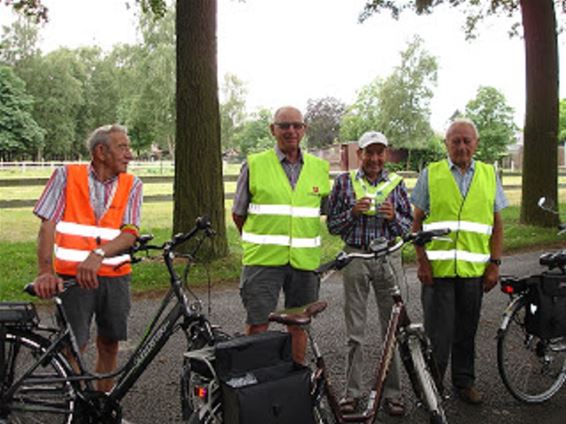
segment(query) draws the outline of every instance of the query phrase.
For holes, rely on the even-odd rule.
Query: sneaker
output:
[[[387,414],[391,416],[398,417],[404,416],[406,411],[405,410],[405,405],[401,399],[387,398],[384,401],[384,409]]]
[[[465,388],[457,388],[456,390],[458,395],[461,400],[465,402],[470,404],[477,405],[481,404],[483,401],[481,393],[473,386]]]
[[[339,401],[339,405],[341,414],[351,414],[355,412],[357,408],[359,403],[359,399],[357,398],[345,397]]]

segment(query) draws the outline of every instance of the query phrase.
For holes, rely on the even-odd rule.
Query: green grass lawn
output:
[[[0,246],[3,253],[0,257],[0,300],[29,300],[29,297],[21,292],[22,287],[33,280],[36,274],[36,265],[35,242],[39,223],[28,208],[24,209],[0,209]],[[241,249],[237,232],[229,217],[231,202],[227,202],[227,230],[230,253],[228,257],[210,262],[201,256],[199,262],[193,269],[190,280],[194,284],[206,284],[209,275],[213,284],[228,282],[234,284],[238,281],[241,257]],[[523,249],[547,246],[555,247],[565,243],[557,238],[555,229],[547,229],[518,225],[519,206],[511,206],[503,211],[505,227],[505,250],[507,254]],[[162,290],[168,286],[167,273],[159,257],[134,265],[133,293],[144,293]],[[162,242],[171,237],[172,204],[168,202],[144,204],[142,232],[154,234],[156,242]],[[323,262],[333,258],[342,246],[341,240],[328,234],[323,224],[322,245]],[[405,260],[409,262],[414,261],[414,251],[408,247],[404,253]],[[566,212],[566,204],[561,204],[561,210]],[[566,221],[566,214],[562,213],[562,221]]]

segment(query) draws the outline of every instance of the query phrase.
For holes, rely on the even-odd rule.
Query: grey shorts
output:
[[[131,305],[130,296],[130,286],[131,274],[115,277],[105,277],[99,276],[99,287],[95,289],[84,289],[78,286],[70,288],[61,296],[65,312],[75,335],[79,346],[85,346],[89,339],[90,327],[94,315],[97,326],[97,334],[106,338],[117,341],[127,339],[127,322]]]
[[[247,314],[246,324],[257,325],[268,323],[268,314],[272,312],[277,308],[279,295],[282,289],[285,295],[285,308],[301,306],[316,301],[319,295],[320,279],[318,275],[312,271],[297,270],[288,265],[282,266],[243,266],[240,282],[240,295]]]

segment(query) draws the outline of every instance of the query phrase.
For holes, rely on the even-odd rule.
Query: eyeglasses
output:
[[[305,128],[305,123],[299,122],[281,122],[277,123],[277,122],[273,124],[275,125],[282,130],[287,130],[291,127],[296,130],[301,130]]]

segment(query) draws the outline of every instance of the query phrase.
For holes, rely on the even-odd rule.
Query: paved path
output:
[[[454,399],[447,400],[447,415],[451,424],[520,424],[524,423],[553,424],[566,424],[566,387],[562,389],[552,401],[542,405],[525,405],[515,401],[503,386],[497,371],[495,336],[502,312],[507,302],[507,297],[495,288],[484,300],[484,307],[478,336],[477,363],[478,386],[486,400],[482,406],[471,406]],[[178,387],[179,369],[182,359],[183,341],[178,334],[164,349],[123,402],[125,418],[137,424],[164,423],[180,423],[179,391]],[[314,325],[317,337],[331,370],[336,387],[343,383],[345,352],[341,278],[338,272],[326,281],[321,288],[321,298],[327,300],[330,306],[316,321]],[[212,322],[220,324],[228,332],[242,331],[243,311],[237,291],[235,286],[216,288],[212,294]],[[149,318],[158,305],[157,300],[145,300],[135,301],[132,314],[131,335],[132,344],[138,340]],[[538,251],[505,258],[502,273],[520,275],[539,270],[538,261]],[[409,312],[414,321],[422,320],[419,295],[419,289],[414,266],[406,269],[407,285],[402,289],[408,304]],[[368,383],[379,354],[378,326],[375,314],[371,317],[367,333],[368,343],[366,350]],[[409,406],[409,414],[401,420],[380,415],[379,422],[390,423],[421,423],[426,422],[421,410],[415,407],[413,397],[404,374],[406,393]],[[127,353],[130,344],[125,344],[123,354]],[[369,307],[374,310],[375,305],[372,298]],[[202,293],[202,300],[206,302],[206,293]]]

